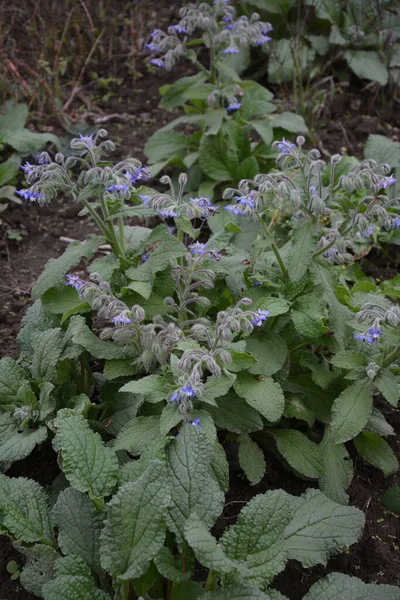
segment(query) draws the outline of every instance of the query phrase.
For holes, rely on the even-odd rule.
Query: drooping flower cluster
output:
[[[252,14],[250,18],[243,16],[236,18],[235,9],[229,3],[219,0],[211,6],[204,2],[197,6],[193,5],[183,7],[180,11],[181,20],[175,25],[170,26],[167,33],[157,29],[153,31],[150,37],[150,42],[145,45],[154,56],[150,61],[153,65],[170,70],[183,57],[193,59],[193,49],[186,47],[187,37],[192,35],[196,30],[207,36],[207,47],[213,49],[214,54],[226,55],[239,53],[242,47],[255,46],[260,46],[272,40],[267,34],[272,30],[271,24],[261,21],[257,13]]]
[[[185,186],[187,182],[187,175],[182,173],[179,177],[179,189],[175,188],[169,176],[164,176],[160,179],[161,183],[168,184],[170,188],[170,193],[162,193],[156,192],[152,194],[143,195],[139,195],[144,207],[151,208],[164,218],[185,218],[191,220],[197,218],[201,218],[206,219],[216,214],[218,209],[214,206],[208,198],[204,197],[185,199],[184,194]]]
[[[377,343],[383,334],[381,325],[383,324],[388,327],[397,328],[400,324],[400,308],[396,305],[389,304],[389,302],[385,300],[385,305],[380,305],[372,303],[365,304],[361,310],[356,314],[355,319],[358,324],[369,320],[369,325],[366,331],[354,334],[354,339],[366,342],[370,344]]]
[[[37,201],[42,204],[51,200],[56,197],[58,193],[65,193],[71,196],[75,200],[79,200],[83,189],[87,190],[89,186],[93,187],[94,195],[98,196],[102,193],[111,195],[115,194],[119,197],[130,198],[133,188],[138,182],[145,181],[150,176],[150,172],[137,159],[126,159],[112,166],[99,167],[99,162],[104,159],[105,154],[114,151],[115,145],[109,140],[103,140],[107,135],[106,130],[100,130],[94,135],[84,136],[80,134],[78,138],[72,140],[71,147],[80,156],[70,156],[66,158],[63,154],[57,153],[53,161],[47,152],[43,152],[37,156],[38,164],[34,165],[26,163],[22,168],[31,187],[16,192],[26,200]],[[77,166],[81,167],[81,173],[76,180],[70,172]]]

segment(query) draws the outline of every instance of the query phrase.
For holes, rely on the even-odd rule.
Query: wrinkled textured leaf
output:
[[[58,559],[55,564],[56,576],[53,580],[43,586],[43,600],[78,600],[111,600],[110,596],[105,592],[96,588],[90,570],[81,558],[70,554],[69,556]]]
[[[271,431],[276,443],[278,450],[293,469],[299,473],[311,479],[318,479],[323,472],[323,465],[319,447],[310,440],[302,432],[295,430],[281,430]]]
[[[252,440],[248,434],[243,434],[238,437],[239,447],[238,458],[239,456],[239,463],[249,481],[253,485],[255,485],[261,481],[265,473],[266,465],[264,454],[260,447]]]
[[[308,128],[302,116],[289,111],[285,111],[277,115],[274,115],[272,122],[272,127],[284,129],[292,133],[303,134],[308,134],[309,132]]]
[[[87,241],[83,242],[75,242],[71,243],[62,255],[56,259],[50,259],[46,265],[44,270],[36,282],[32,290],[32,298],[39,299],[42,294],[49,289],[55,287],[59,287],[65,280],[65,275],[84,258],[91,258],[99,246],[105,243],[105,238],[100,236],[90,235]]]
[[[207,406],[207,410],[212,416],[216,425],[221,428],[226,429],[235,433],[248,433],[261,430],[263,427],[262,419],[258,411],[248,405],[245,400],[241,398],[231,390],[227,395],[218,399],[218,407]]]
[[[244,583],[260,588],[269,584],[276,575],[284,569],[287,559],[287,553],[284,546],[283,533],[292,516],[291,502],[293,498],[282,490],[275,490],[255,497],[242,509],[236,523],[227,530],[221,539],[221,545],[227,556],[233,560],[242,561],[250,572],[241,578]]]
[[[87,495],[72,488],[68,488],[65,490],[61,491],[59,495],[53,511],[53,519],[58,528],[58,543],[62,551],[65,555],[72,554],[79,556],[94,570],[99,570],[100,566],[100,558],[99,554],[100,544],[100,533],[102,526],[103,518],[101,514],[97,512]]]
[[[382,413],[377,409],[373,408],[371,416],[368,421],[365,427],[365,430],[370,432],[384,437],[390,435],[394,435],[394,430],[392,426],[388,423]]]
[[[0,360],[0,403],[5,404],[14,403],[21,384],[27,380],[27,375],[23,369],[11,358],[7,357]]]
[[[113,446],[114,450],[125,450],[133,454],[139,454],[142,452],[149,440],[157,438],[161,436],[160,427],[160,416],[155,415],[146,417],[144,416],[137,417],[129,422],[122,428],[117,437]]]
[[[181,565],[178,565],[174,557],[168,547],[162,546],[154,558],[154,562],[156,566],[159,573],[164,577],[171,581],[178,582],[187,581],[191,576],[190,572],[182,572]]]
[[[313,222],[308,220],[299,223],[295,229],[294,227],[292,238],[292,246],[289,254],[288,271],[289,277],[291,281],[295,282],[300,280],[306,272],[309,265],[312,259],[312,253],[315,247],[315,241],[313,237],[315,226]]]
[[[109,494],[116,483],[118,463],[114,450],[106,447],[99,434],[91,430],[86,419],[81,415],[69,409],[61,409],[54,422],[56,433],[56,441],[61,453],[63,471],[72,487],[82,492],[88,492],[91,498],[103,497]]]
[[[29,543],[39,541],[52,540],[52,538],[49,509],[46,494],[43,488],[35,481],[21,477],[15,478],[10,478],[0,473],[0,511],[2,524],[11,534],[14,539]]]
[[[26,556],[26,562],[21,572],[20,579],[21,583],[26,590],[38,596],[42,597],[42,589],[45,584],[53,578],[54,572],[54,566],[56,561],[60,556],[58,552],[53,548],[47,545],[41,544],[36,544],[29,548],[16,548]]]
[[[385,585],[368,584],[357,578],[346,575],[342,573],[331,573],[325,578],[315,583],[303,599],[304,600],[399,600],[400,596],[400,588],[389,585]]]
[[[170,486],[172,500],[167,519],[168,526],[182,541],[184,537],[184,527],[191,514],[195,511],[205,525],[211,528],[222,510],[224,496],[215,480],[210,473],[210,464],[212,453],[212,446],[202,431],[191,425],[184,425],[176,439],[170,444],[166,451],[168,481]]]
[[[148,402],[153,402],[155,403],[167,399],[170,393],[165,386],[163,377],[156,375],[150,375],[137,380],[131,381],[120,388],[120,392],[127,392],[139,394],[142,394]]]
[[[101,536],[101,563],[103,568],[114,577],[123,580],[138,578],[146,572],[151,561],[163,545],[165,537],[165,517],[170,498],[168,487],[165,478],[165,467],[161,462],[154,461],[137,481],[124,484],[108,504],[107,509],[107,516]]]
[[[365,520],[364,513],[357,508],[339,505],[329,499],[317,490],[309,489],[300,497],[296,501],[293,512],[293,516],[285,531],[285,546],[289,558],[299,560],[304,567],[310,567],[320,563],[325,564],[331,555],[341,551],[358,540]]]
[[[347,50],[344,54],[349,66],[360,79],[366,79],[375,81],[382,85],[386,85],[388,81],[388,71],[377,52],[369,50],[366,51],[362,50]]]
[[[363,430],[358,436],[354,438],[354,444],[359,454],[365,461],[382,470],[385,477],[392,475],[397,471],[399,465],[395,454],[387,442],[378,435]]]
[[[239,165],[237,150],[232,143],[229,143],[228,138],[220,132],[217,136],[203,136],[200,143],[199,164],[208,177],[217,181],[228,181],[235,178],[235,172]]]
[[[334,402],[332,408],[332,419],[331,423],[332,439],[332,443],[343,443],[355,437],[366,425],[371,415],[373,406],[372,391],[372,385],[370,379],[366,378],[358,381],[351,386],[345,389]]]
[[[286,343],[281,337],[275,334],[273,337],[265,336],[253,336],[248,339],[246,345],[249,352],[257,359],[257,363],[249,368],[249,373],[262,375],[267,377],[272,375],[281,369],[285,363],[287,357],[288,351]]]
[[[47,428],[43,426],[36,429],[26,429],[17,431],[0,446],[0,461],[9,461],[11,462],[23,459],[29,455],[36,445],[44,441],[47,437]]]
[[[317,338],[328,331],[328,329],[325,324],[326,315],[320,300],[311,294],[306,294],[308,295],[302,296],[295,301],[291,312],[294,325],[299,334],[303,336],[307,339],[312,339]]]
[[[225,450],[219,442],[215,442],[213,446],[213,451],[210,464],[211,468],[211,473],[215,478],[223,492],[227,494],[229,487],[229,464],[226,457]]]
[[[32,377],[37,381],[50,381],[55,373],[57,364],[58,361],[63,349],[63,334],[60,328],[53,328],[39,334],[36,339],[34,354],[32,360]]]
[[[186,539],[190,546],[194,551],[197,559],[201,564],[211,570],[214,570],[220,573],[229,573],[240,566],[228,558],[217,544],[216,540],[211,534],[203,523],[199,518],[196,513],[190,515],[184,529],[184,534]]]
[[[261,413],[261,415],[270,421],[278,421],[282,415],[284,410],[285,400],[281,386],[271,378],[266,378],[262,377],[258,378],[246,373],[240,373],[234,385],[234,388],[237,394],[245,399],[248,404]]]
[[[273,597],[255,588],[254,588],[238,584],[240,585],[229,586],[223,589],[220,589],[216,591],[207,593],[199,598],[202,600],[272,600]]]
[[[121,346],[115,343],[115,342],[103,340],[96,336],[84,322],[81,322],[72,338],[74,343],[80,345],[96,358],[111,360],[118,359],[132,358],[137,356],[132,346]]]
[[[353,476],[353,463],[344,444],[335,444],[331,442],[330,435],[330,429],[327,427],[322,441],[319,446],[323,462],[323,474],[321,475],[319,483],[321,491],[329,498],[337,503],[347,505],[348,503],[348,496],[345,491],[350,484]]]
[[[399,399],[399,379],[389,371],[386,369],[381,369],[377,377],[375,378],[374,383],[377,388],[389,403],[396,407]]]

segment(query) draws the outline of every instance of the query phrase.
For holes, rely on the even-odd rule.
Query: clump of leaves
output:
[[[188,191],[207,196],[211,199],[217,193],[216,188],[224,182],[236,183],[241,179],[253,176],[262,169],[270,168],[273,164],[270,143],[285,132],[307,133],[307,128],[302,118],[290,112],[274,115],[276,108],[272,101],[273,94],[265,88],[253,81],[242,81],[239,75],[248,63],[249,48],[267,44],[270,40],[268,34],[271,28],[269,23],[261,22],[257,14],[237,18],[234,8],[228,3],[217,0],[212,6],[203,2],[196,6],[192,5],[181,9],[181,20],[166,31],[154,30],[148,47],[155,57],[149,61],[160,68],[172,69],[176,62],[185,58],[192,62],[198,73],[192,76],[182,78],[159,89],[162,96],[161,106],[168,110],[183,108],[185,114],[170,122],[151,137],[144,148],[149,161],[151,171],[154,176],[168,164],[188,171]],[[175,130],[180,125],[193,130],[190,135]],[[203,60],[206,52],[209,59]]]
[[[274,577],[282,571],[289,559],[296,559],[306,567],[326,563],[329,557],[357,541],[364,523],[364,514],[357,508],[341,507],[317,490],[310,490],[298,498],[280,490],[270,491],[256,496],[242,509],[235,524],[228,527],[218,541],[210,531],[223,509],[227,474],[226,462],[206,433],[186,423],[176,437],[163,437],[155,442],[147,441],[137,461],[126,457],[120,463],[115,447],[106,446],[99,435],[91,430],[84,417],[69,409],[60,411],[54,423],[56,434],[54,445],[58,452],[66,480],[61,487],[54,486],[51,497],[34,481],[0,475],[0,509],[2,529],[16,541],[17,549],[27,557],[19,579],[27,590],[46,600],[65,598],[127,599],[134,596],[158,599],[188,598],[221,600],[233,596],[239,599],[285,598],[271,587]],[[399,590],[393,586],[376,586],[338,573],[330,575],[312,586],[305,599],[316,600],[323,594],[339,594],[343,600],[353,598],[354,593],[379,594],[381,598],[394,599]],[[208,574],[205,584],[192,579],[195,559]]]
[[[80,199],[110,242],[113,254],[92,261],[89,279],[83,277],[65,274],[84,257],[90,258],[105,239],[100,236],[70,246],[62,257],[50,262],[32,290],[44,322],[28,320],[19,337],[34,349],[37,336],[54,336],[59,346],[51,355],[54,370],[65,338],[78,362],[103,361],[84,392],[92,399],[90,411],[116,440],[116,449],[139,453],[145,441],[165,436],[189,421],[202,428],[214,443],[217,428],[230,432],[237,441],[240,465],[253,485],[263,477],[266,466],[263,451],[275,452],[285,466],[303,477],[317,481],[326,495],[339,503],[348,503],[346,491],[352,477],[352,464],[345,443],[352,440],[359,455],[389,475],[397,469],[397,459],[384,437],[394,433],[381,412],[373,407],[373,395],[381,393],[394,407],[398,402],[399,309],[385,297],[384,290],[357,275],[354,262],[369,248],[374,224],[389,231],[398,226],[397,200],[386,195],[393,181],[389,166],[368,159],[360,163],[335,155],[327,165],[316,150],[303,151],[304,138],[298,138],[297,145],[283,140],[276,144],[279,171],[244,180],[223,194],[234,203],[216,206],[206,197],[187,199],[184,193],[187,177],[181,174],[177,188],[167,176],[160,180],[170,188],[164,193],[136,185],[144,170],[136,161],[107,165],[104,152],[113,146],[100,140],[104,133],[78,140],[82,172],[74,182],[60,156],[30,169],[28,194],[48,202],[58,190]],[[153,230],[123,225],[124,217],[141,211],[175,221],[176,228],[161,224]],[[194,225],[206,219],[213,233],[206,244],[195,241],[200,232]],[[45,319],[50,311],[54,320],[51,329]]]

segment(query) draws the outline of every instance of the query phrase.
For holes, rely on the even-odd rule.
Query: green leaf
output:
[[[143,401],[143,396],[118,392],[117,394],[112,390],[110,399],[111,403],[110,408],[109,418],[111,422],[107,428],[108,432],[115,436],[119,433],[125,424],[135,418],[139,407]]]
[[[289,558],[297,560],[305,567],[311,567],[317,564],[325,564],[330,556],[343,550],[358,540],[365,521],[364,513],[357,508],[339,505],[329,499],[317,490],[309,489],[300,497],[296,500],[292,519],[285,531],[285,545]]]
[[[48,142],[53,142],[59,149],[60,143],[58,137],[50,133],[38,133],[24,127],[28,116],[28,108],[26,104],[16,104],[8,108],[4,114],[0,115],[0,138],[2,142],[9,145],[22,154],[32,154],[36,152]]]
[[[344,53],[344,56],[353,72],[361,79],[365,79],[378,82],[379,84],[383,86],[387,84],[389,75],[386,67],[382,61],[378,53],[374,51],[357,50],[357,51],[349,50]]]
[[[266,468],[266,464],[263,452],[257,444],[252,440],[248,434],[243,434],[238,437],[239,447],[238,458],[239,456],[239,463],[249,481],[253,486],[260,482],[264,475]]]
[[[258,411],[248,405],[245,401],[232,391],[229,391],[227,395],[218,399],[218,407],[207,406],[207,410],[212,416],[217,427],[236,433],[249,433],[263,429],[263,423],[260,415]]]
[[[160,427],[160,416],[156,415],[151,416],[141,416],[135,418],[124,425],[118,435],[113,446],[113,450],[125,450],[132,454],[137,455],[142,452],[149,440],[155,439],[161,436]]]
[[[136,353],[132,346],[121,346],[111,341],[106,341],[99,338],[95,335],[87,325],[83,322],[82,324],[72,338],[74,343],[80,345],[96,358],[110,360],[132,358],[136,356]]]
[[[301,222],[293,229],[292,244],[289,255],[288,270],[289,277],[292,282],[296,282],[300,280],[306,272],[312,260],[312,254],[315,248],[315,241],[313,235],[315,231],[315,225],[312,221],[306,220]]]
[[[106,496],[110,493],[116,482],[118,463],[114,450],[106,447],[99,434],[91,430],[86,419],[81,415],[69,409],[62,409],[58,413],[54,423],[57,446],[61,452],[62,466],[63,471],[71,486],[80,491],[89,493],[90,498],[96,498]]]
[[[37,381],[50,381],[55,374],[58,361],[61,355],[63,348],[63,334],[61,328],[55,328],[44,331],[36,336],[35,350],[32,359],[32,365],[31,370],[33,379]]]
[[[207,378],[207,380],[202,391],[201,401],[208,403],[214,406],[218,406],[214,399],[222,397],[223,396],[228,393],[234,382],[236,377],[235,375],[229,375],[223,374],[219,377],[211,376]],[[229,367],[232,365],[226,365]]]
[[[64,314],[65,312],[75,308],[82,303],[78,293],[73,286],[67,285],[65,287],[59,288],[50,288],[44,293],[41,300],[43,305],[47,311],[53,314]],[[90,306],[87,302],[87,305],[90,309]]]
[[[248,404],[261,413],[268,420],[274,422],[279,420],[282,415],[284,410],[285,400],[281,386],[271,378],[255,377],[247,373],[240,373],[234,385],[234,389],[238,395],[245,399]]]
[[[200,583],[193,581],[184,582],[175,584],[172,591],[171,600],[199,600],[203,600],[203,587]]]
[[[186,581],[190,579],[191,575],[190,571],[186,572],[182,572],[175,558],[172,554],[168,547],[162,546],[154,558],[154,562],[156,566],[158,571],[162,576],[171,581],[178,582]]]
[[[329,265],[325,263],[313,263],[313,268],[315,279],[315,284],[321,284],[323,291],[323,296],[329,307],[329,318],[330,326],[335,335],[335,339],[341,349],[345,346],[349,331],[348,322],[353,318],[353,314],[348,307],[341,304],[336,297],[336,293],[337,276],[333,267]]]
[[[292,512],[291,505],[292,497],[281,489],[254,496],[240,512],[237,522],[226,531],[220,541],[223,550],[230,559],[242,562],[243,567],[247,567],[248,573],[241,578],[243,583],[259,588],[263,588],[269,584],[277,574],[284,570],[287,560],[287,553],[284,546],[283,533],[291,518]]]
[[[47,437],[47,427],[43,426],[36,429],[31,429],[17,430],[14,434],[1,444],[0,449],[0,461],[6,461],[13,462],[27,457],[33,450],[36,445],[44,441]]]
[[[39,401],[39,417],[40,421],[44,421],[50,414],[54,412],[56,408],[56,404],[55,399],[52,395],[52,391],[54,390],[54,385],[49,382],[45,382],[39,385],[40,392]]]
[[[60,556],[56,550],[50,546],[42,544],[36,544],[29,548],[23,547],[18,547],[18,550],[24,554],[26,558],[26,562],[22,570],[20,577],[20,581],[22,585],[27,591],[43,598],[42,591],[44,585],[54,577],[54,566],[56,561]]]
[[[21,162],[21,158],[17,153],[13,153],[6,161],[0,163],[0,186],[3,186],[12,180],[18,173]]]
[[[7,357],[0,360],[0,404],[12,404],[14,403],[20,387],[23,382],[27,380],[27,373],[11,358]]]
[[[110,596],[105,592],[96,587],[88,567],[81,558],[73,555],[71,555],[58,559],[55,564],[56,576],[53,580],[47,583],[43,587],[43,596],[44,600],[74,600],[111,600]]]
[[[258,589],[239,584],[235,584],[237,585],[225,587],[212,592],[207,593],[199,597],[202,600],[273,600],[274,596],[265,593]],[[283,600],[282,595],[281,598]]]
[[[159,551],[163,545],[165,537],[165,517],[170,498],[168,487],[165,478],[165,467],[161,462],[153,461],[145,472],[137,481],[127,483],[121,487],[117,493],[107,505],[107,516],[101,536],[101,565],[113,577],[122,580],[128,580],[138,578],[146,572],[151,561]]]
[[[238,568],[236,564],[226,556],[204,524],[199,518],[196,513],[190,515],[184,529],[184,534],[186,539],[190,546],[194,551],[196,557],[200,564],[211,570],[215,570],[219,573],[229,573]]]
[[[100,236],[93,235],[89,235],[87,241],[83,242],[75,242],[71,243],[62,255],[56,259],[50,259],[46,265],[44,270],[36,282],[32,290],[32,299],[39,299],[44,292],[51,288],[61,286],[65,279],[65,275],[84,258],[91,258],[101,244],[105,244],[105,238]]]
[[[388,164],[396,167],[400,165],[400,143],[382,135],[370,134],[364,148],[364,155],[366,159],[372,159],[380,163]]]
[[[8,530],[14,539],[28,543],[39,541],[48,542],[52,540],[52,531],[46,493],[42,487],[35,481],[21,477],[15,478],[10,478],[0,473],[0,509],[2,525]]]
[[[149,163],[156,163],[165,159],[169,160],[176,156],[176,155],[186,151],[190,143],[189,139],[181,133],[174,131],[156,131],[149,139],[146,143],[144,149],[145,154],[149,160]]]
[[[229,143],[228,137],[221,132],[217,135],[213,136],[203,136],[200,144],[199,159],[199,163],[205,174],[210,178],[217,181],[225,181],[235,179],[235,175],[236,171],[239,166],[238,156],[238,152],[232,143]]]
[[[320,478],[319,485],[322,492],[329,498],[339,504],[348,505],[348,496],[345,491],[350,484],[353,476],[353,463],[344,444],[334,444],[331,440],[330,428],[327,425],[323,439],[319,446],[323,462],[323,473]]]
[[[212,446],[217,440],[217,431],[212,418],[210,414],[205,410],[198,409],[194,410],[189,410],[186,414],[188,418],[192,421],[198,418],[200,419],[200,425],[205,435],[211,444]]]
[[[148,402],[155,403],[167,399],[170,393],[165,386],[163,377],[156,375],[149,375],[141,379],[132,381],[131,381],[120,388],[120,392],[128,392],[138,394],[142,394]]]
[[[117,359],[115,360],[106,360],[104,367],[104,377],[109,381],[123,377],[125,377],[136,374],[137,369],[133,363],[132,359]]]
[[[161,435],[167,435],[171,429],[177,426],[184,418],[184,416],[179,409],[178,403],[173,402],[169,402],[164,408],[160,416],[159,427]]]
[[[303,598],[303,600],[399,600],[399,588],[395,586],[387,585],[368,584],[357,578],[346,575],[342,573],[331,573],[326,577],[318,581],[312,586],[307,594]]]
[[[240,116],[245,120],[249,120],[253,117],[259,117],[264,118],[269,114],[275,111],[276,109],[275,105],[271,102],[273,95],[267,88],[254,81],[245,81],[240,83],[243,91],[243,95],[241,99],[242,106],[240,110]]]
[[[341,351],[331,358],[330,362],[336,367],[341,368],[348,370],[352,369],[357,367],[366,365],[366,357],[362,354],[357,352],[349,351]]]
[[[292,396],[288,398],[287,397],[285,405],[284,416],[288,418],[293,418],[305,421],[311,428],[315,421],[316,415],[314,411],[307,407],[305,403],[301,397],[297,396]]]
[[[367,423],[371,415],[373,406],[372,389],[372,385],[370,380],[366,378],[358,381],[351,386],[345,389],[334,402],[332,408],[332,417],[331,426],[333,443],[342,443],[350,440],[360,433]]]
[[[374,383],[376,387],[379,391],[390,404],[396,407],[399,399],[399,387],[398,378],[394,375],[387,369],[381,369],[377,377],[375,378]]]
[[[301,134],[308,134],[309,132],[308,128],[302,116],[291,112],[285,111],[277,115],[273,115],[271,124],[273,128],[278,128],[284,129],[292,133]]]
[[[394,430],[392,426],[388,423],[382,413],[377,409],[373,407],[372,413],[365,427],[365,430],[383,437],[390,435],[394,435]]]
[[[58,529],[58,544],[62,552],[66,555],[73,554],[81,557],[93,570],[100,571],[100,534],[103,522],[103,518],[101,514],[97,512],[87,495],[72,488],[68,488],[65,490],[61,491],[59,495],[53,511],[53,520]]]
[[[196,75],[180,78],[172,84],[163,85],[159,90],[160,94],[163,97],[159,105],[167,110],[171,110],[185,103],[186,99],[185,95],[185,91],[205,80],[205,75],[202,73],[197,73]]]
[[[221,489],[225,493],[227,493],[229,488],[229,464],[226,457],[225,451],[223,447],[219,442],[215,442],[213,446],[213,451],[210,465],[211,469],[211,473],[218,483]]]
[[[285,341],[280,336],[276,335],[251,336],[246,343],[246,347],[257,360],[257,363],[249,368],[249,373],[262,375],[267,377],[273,375],[281,369],[285,363],[288,353],[288,349]]]
[[[383,496],[383,502],[386,507],[391,511],[400,512],[400,485],[396,484],[386,490]]]
[[[264,143],[268,146],[270,146],[273,140],[273,131],[271,121],[266,119],[261,120],[255,120],[249,121],[249,125],[258,133]]]
[[[354,440],[354,444],[359,454],[365,461],[382,470],[385,477],[392,475],[397,471],[399,465],[395,454],[387,442],[379,436],[371,432],[363,431]]]
[[[302,475],[311,479],[318,479],[323,472],[323,465],[319,447],[310,440],[300,431],[287,429],[270,431],[274,438],[279,452],[285,459],[293,469]]]
[[[168,527],[183,541],[185,525],[191,514],[195,512],[207,527],[211,528],[214,524],[222,509],[224,498],[217,482],[210,474],[210,464],[212,453],[212,446],[202,431],[191,425],[184,425],[175,440],[166,448],[167,473],[172,499],[167,518]]]

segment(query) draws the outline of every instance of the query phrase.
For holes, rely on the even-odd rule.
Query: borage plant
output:
[[[161,106],[169,111],[182,106],[186,114],[175,119],[154,134],[147,143],[145,149],[153,176],[169,164],[181,169],[186,168],[189,178],[187,190],[211,198],[219,193],[215,188],[223,182],[238,183],[240,179],[251,177],[273,165],[270,145],[277,135],[281,138],[282,132],[307,133],[307,128],[302,118],[292,113],[286,112],[274,117],[275,105],[271,102],[273,95],[267,89],[253,81],[242,81],[240,75],[250,48],[269,43],[270,24],[260,20],[256,12],[249,17],[238,17],[230,3],[218,0],[211,6],[203,2],[197,6],[191,5],[180,9],[181,21],[169,28],[167,33],[157,29],[152,33],[150,42],[147,46],[154,56],[150,62],[160,68],[172,69],[179,60],[186,59],[192,62],[198,73],[181,79],[160,89],[162,97]],[[173,130],[182,125],[193,129],[190,135]]]
[[[92,431],[84,417],[69,409],[60,410],[54,424],[55,434],[54,445],[58,452],[64,475],[61,485],[53,487],[51,499],[43,488],[33,480],[0,476],[0,519],[3,531],[13,539],[17,548],[27,559],[19,580],[27,590],[46,600],[112,600],[128,600],[140,598],[164,600],[225,600],[232,597],[238,600],[284,600],[284,596],[271,587],[274,577],[283,571],[288,560],[295,559],[307,568],[327,561],[328,557],[356,542],[363,527],[364,513],[357,508],[340,506],[316,490],[309,490],[298,498],[280,490],[269,491],[253,498],[241,511],[235,524],[226,529],[218,541],[210,531],[223,509],[229,474],[223,455],[216,453],[209,435],[190,424],[184,424],[176,436],[159,438],[143,444],[140,460],[135,460],[105,445],[98,433]],[[393,600],[398,599],[399,589],[393,586],[366,584],[359,580],[340,573],[333,573],[312,586],[303,600],[318,600],[327,596],[349,600],[355,595]],[[201,576],[193,580],[195,563],[202,566]]]
[[[73,143],[81,145],[83,170],[75,182],[67,172],[62,158],[32,168],[29,175],[32,185],[25,194],[45,200],[59,191],[80,198],[110,243],[113,252],[89,265],[90,278],[70,274],[63,285],[65,274],[84,257],[90,257],[105,239],[102,235],[70,246],[61,258],[49,262],[32,293],[37,300],[20,335],[30,339],[33,349],[39,332],[49,327],[46,315],[55,314],[53,326],[61,327],[89,366],[91,386],[86,392],[93,402],[90,414],[101,422],[105,432],[117,437],[116,447],[135,454],[141,452],[143,441],[167,435],[188,421],[202,428],[209,438],[215,440],[215,426],[229,433],[238,443],[239,462],[251,483],[258,483],[266,469],[262,448],[277,454],[287,466],[306,479],[318,481],[322,491],[335,501],[348,503],[346,491],[352,477],[352,465],[345,443],[352,440],[361,456],[390,475],[397,469],[397,459],[383,437],[394,432],[380,411],[373,407],[373,394],[380,393],[394,406],[398,399],[399,311],[376,286],[353,285],[344,264],[351,264],[369,248],[372,225],[390,229],[399,225],[399,215],[395,211],[396,201],[384,195],[393,179],[388,166],[366,160],[352,168],[336,154],[326,166],[315,149],[303,153],[303,137],[294,144],[284,141],[277,143],[281,171],[241,181],[238,188],[224,193],[235,202],[219,210],[206,198],[185,198],[186,175],[181,176],[178,190],[167,177],[161,180],[171,186],[167,193],[133,186],[144,171],[140,164],[128,160],[111,167],[101,154],[112,145],[91,138]],[[142,212],[176,220],[174,228],[164,223],[153,229],[124,226],[124,217]],[[213,232],[206,244],[195,241],[201,231],[192,225],[207,220]],[[127,199],[143,205],[126,207]]]

